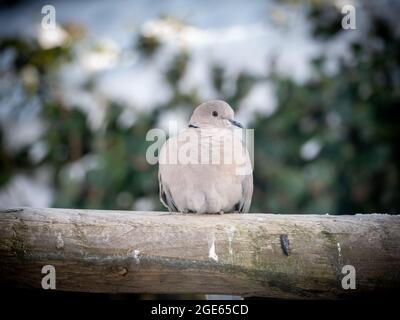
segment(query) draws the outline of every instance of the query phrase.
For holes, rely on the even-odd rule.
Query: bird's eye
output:
[[[212,114],[212,116],[217,117],[218,116],[218,112],[217,111],[213,111]]]

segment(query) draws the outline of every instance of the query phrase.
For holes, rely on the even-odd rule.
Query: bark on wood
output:
[[[207,293],[280,298],[342,298],[386,291],[397,292],[400,286],[400,216],[380,215],[333,216],[327,215],[284,215],[260,214],[195,215],[154,212],[133,212],[88,210],[23,208],[19,210],[7,210],[0,213],[0,285],[25,288],[41,288],[42,270],[43,265],[53,265],[56,269],[56,280],[57,290],[88,292],[173,293]],[[344,290],[341,284],[343,276],[341,268],[345,265],[353,265],[356,270],[356,290]]]

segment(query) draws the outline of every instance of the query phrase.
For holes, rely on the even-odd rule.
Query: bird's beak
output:
[[[231,124],[238,127],[243,129],[243,125],[240,123],[232,119],[227,119]]]

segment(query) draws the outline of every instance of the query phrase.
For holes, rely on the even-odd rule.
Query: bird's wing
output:
[[[240,213],[246,213],[249,211],[251,203],[253,191],[253,173],[251,160],[250,155],[244,142],[236,136],[234,136],[234,141],[237,145],[241,146],[246,158],[245,163],[235,167],[235,174],[238,174],[238,170],[243,175],[242,182],[242,196],[239,202],[238,211]],[[239,164],[241,161],[239,159]]]
[[[168,187],[164,185],[162,181],[161,175],[159,172],[158,176],[159,180],[159,186],[160,200],[165,207],[171,212],[177,212],[179,211],[172,197]]]
[[[253,178],[252,174],[250,174],[245,176],[242,182],[242,197],[239,204],[239,212],[242,213],[246,213],[248,212],[250,208],[253,191]]]

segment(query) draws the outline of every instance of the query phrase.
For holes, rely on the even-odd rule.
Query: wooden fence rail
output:
[[[75,292],[176,293],[208,293],[279,298],[314,298],[331,299],[376,293],[384,291],[397,291],[400,287],[400,216],[378,214],[346,216],[320,215],[232,214],[220,215],[188,215],[159,212],[144,212],[21,208],[0,211],[0,287],[41,288],[41,281],[44,276],[41,272],[44,265],[53,265],[56,271],[56,289]],[[347,264],[355,267],[356,289],[343,289],[343,268]]]

